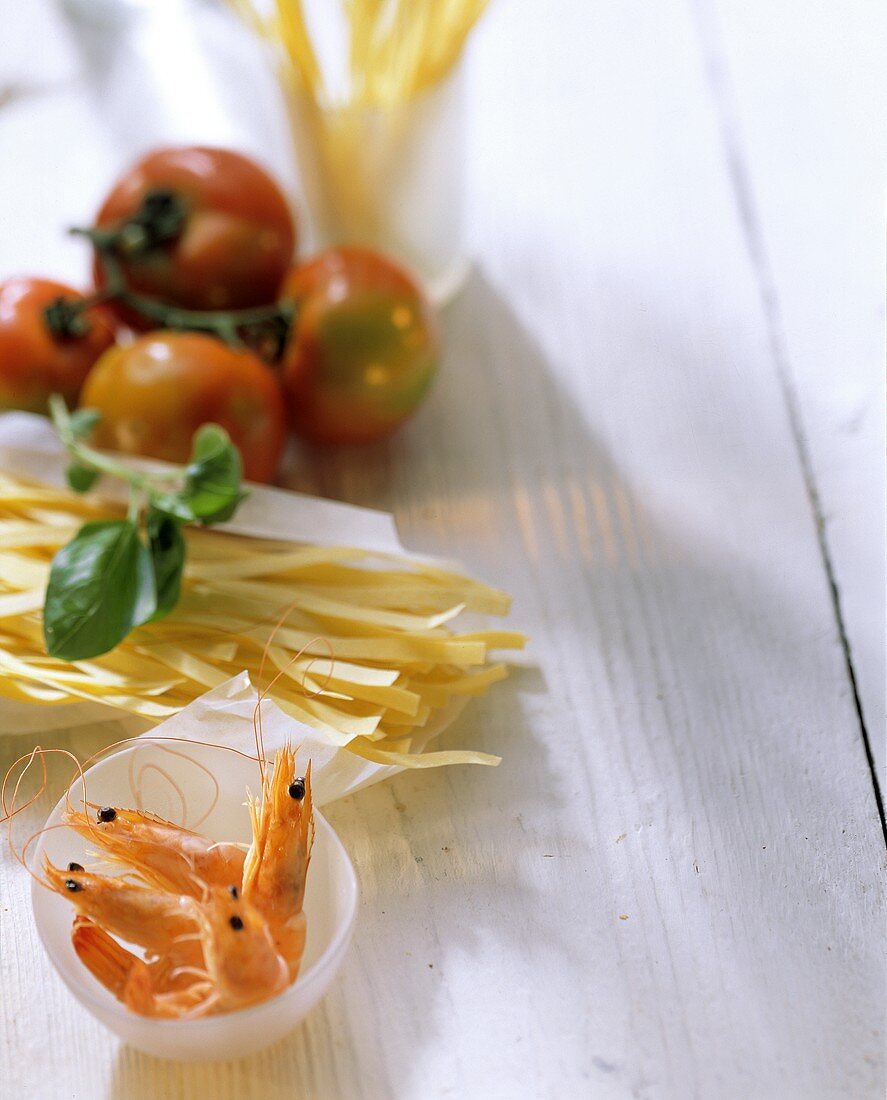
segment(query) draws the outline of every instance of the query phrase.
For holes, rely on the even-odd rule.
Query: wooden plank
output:
[[[355,944],[337,987],[291,1039],[254,1058],[219,1066],[174,1066],[121,1049],[72,1003],[41,957],[28,917],[27,880],[3,852],[2,889],[0,1046],[16,1095],[222,1097],[601,1097],[873,1097],[882,1095],[880,842],[873,797],[808,497],[727,166],[691,11],[679,3],[553,3],[545,20],[531,0],[513,0],[492,9],[471,68],[471,152],[468,191],[476,273],[447,314],[445,367],[430,403],[399,438],[365,453],[301,453],[291,479],[301,487],[395,510],[409,546],[456,557],[516,594],[514,621],[532,633],[535,662],[468,710],[451,738],[505,754],[501,768],[406,776],[335,806],[330,816],[356,861],[364,893]],[[66,742],[87,753],[92,739],[79,732]]]
[[[782,361],[790,401],[795,405],[802,445],[806,448],[862,709],[883,792],[887,778],[887,653],[885,649],[885,328],[883,254],[883,182],[887,155],[882,118],[887,86],[883,60],[887,42],[887,8],[873,1],[839,8],[823,3],[806,4],[801,18],[797,5],[785,0],[763,6],[708,0],[698,5],[703,38],[713,60],[723,51],[723,64],[710,69],[720,103],[725,141],[743,152],[734,165],[734,185],[747,212],[747,228],[775,352]]]

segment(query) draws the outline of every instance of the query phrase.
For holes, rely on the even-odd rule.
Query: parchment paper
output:
[[[218,525],[219,529],[248,536],[360,548],[379,553],[407,554],[399,539],[393,516],[384,513],[254,484],[233,521]],[[311,757],[317,805],[341,798],[403,769],[372,763],[326,741],[321,733],[284,714],[269,698],[262,702],[263,739],[268,758],[287,740],[302,746],[302,756]],[[208,743],[226,744],[246,752],[255,752],[253,717],[258,696],[245,671],[190,703],[173,717],[145,730],[144,736],[185,737]],[[66,454],[48,419],[33,414],[14,412],[0,415],[0,471],[65,488]],[[125,723],[125,732],[133,736],[146,721],[94,703],[76,703],[47,707],[1,700],[2,716],[0,732],[36,733],[115,719]],[[457,717],[469,699],[459,696],[416,736],[413,751],[420,752]],[[94,496],[125,501],[127,490],[110,479],[98,483]],[[144,469],[163,470],[166,464],[127,459]]]

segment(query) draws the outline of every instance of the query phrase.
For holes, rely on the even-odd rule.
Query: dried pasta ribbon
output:
[[[490,651],[522,649],[525,636],[510,630],[454,630],[468,612],[504,616],[511,605],[507,594],[444,567],[395,555],[243,537],[215,530],[185,528],[189,556],[179,605],[166,619],[140,627],[110,654],[70,663],[47,657],[43,643],[41,613],[51,558],[85,520],[120,516],[116,506],[1,474],[0,479],[0,697],[48,706],[85,699],[160,722],[207,691],[246,669],[259,689],[277,675],[269,696],[283,710],[338,745],[370,761],[400,767],[431,767],[454,763],[496,764],[499,758],[474,751],[425,751],[426,735],[469,697],[481,694],[508,674],[505,664],[490,662]],[[286,608],[291,609],[267,645],[275,625]]]

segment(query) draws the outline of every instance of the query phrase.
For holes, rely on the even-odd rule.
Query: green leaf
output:
[[[156,605],[150,555],[140,539],[136,525],[130,519],[89,522],[53,559],[44,607],[44,635],[48,654],[66,660],[84,659],[105,653],[118,644],[134,626],[150,617]]]
[[[100,422],[102,415],[98,409],[82,408],[71,413],[68,420],[68,427],[74,438],[79,439],[87,437],[95,426]]]
[[[231,518],[239,504],[248,494],[241,489],[241,460],[239,452],[223,429],[216,424],[205,424],[195,434],[191,460],[186,468],[183,487],[177,493],[150,491],[148,500],[153,508],[181,522],[199,522],[205,525],[221,522]]]
[[[185,483],[180,495],[181,500],[189,507],[193,516],[204,524],[223,522],[231,517],[246,494],[240,487],[242,472],[241,455],[224,429],[214,424],[204,424],[195,435],[191,461],[185,472]]]
[[[157,607],[156,586],[151,553],[140,538],[136,580],[137,588],[137,596],[135,608],[133,614],[133,627],[152,621]]]
[[[75,492],[82,493],[88,492],[100,475],[100,471],[90,467],[82,465],[73,461],[66,469],[66,479],[69,485]]]
[[[147,530],[154,580],[156,608],[151,617],[151,622],[166,616],[175,606],[179,598],[186,551],[186,546],[179,522],[167,514],[152,508],[147,516]]]
[[[148,501],[151,509],[156,512],[161,513],[182,523],[196,522],[198,518],[193,512],[189,504],[184,501],[178,492],[173,493],[161,492],[154,490],[148,490]]]

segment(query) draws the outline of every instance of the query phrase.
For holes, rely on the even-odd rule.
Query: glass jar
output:
[[[463,217],[465,145],[464,75],[460,64],[445,80],[411,100],[387,106],[345,105],[320,106],[303,91],[285,65],[282,75],[299,174],[306,247],[312,252],[336,244],[361,244],[391,255],[419,276],[435,304],[441,304],[453,296],[467,275]]]

